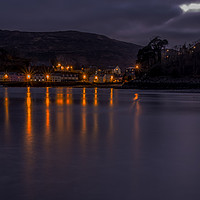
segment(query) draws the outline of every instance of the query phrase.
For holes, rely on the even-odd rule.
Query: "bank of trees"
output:
[[[136,64],[140,67],[136,74],[139,77],[166,76],[180,77],[187,76],[200,76],[200,42],[193,43],[195,44],[184,45],[170,49],[167,49],[168,41],[159,37],[155,37],[154,39],[149,42],[146,46],[139,50],[137,57],[137,62]]]

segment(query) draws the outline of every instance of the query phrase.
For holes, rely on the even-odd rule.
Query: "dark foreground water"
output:
[[[0,88],[0,200],[8,200],[118,200],[200,200],[200,93],[177,93],[166,91],[115,90],[111,89],[82,89],[60,88]]]

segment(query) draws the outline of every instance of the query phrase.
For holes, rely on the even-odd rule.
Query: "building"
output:
[[[114,67],[110,66],[111,67],[108,67],[104,70],[106,74],[122,74],[122,72],[120,68],[119,67],[119,66]]]
[[[120,74],[115,74],[113,80],[114,83],[119,83],[123,82],[123,76]]]
[[[68,66],[64,66],[59,63],[57,66],[53,67],[55,71],[62,72],[66,72],[73,71],[73,66],[69,66],[68,64]]]
[[[98,74],[94,74],[89,77],[89,82],[94,83],[105,83],[106,81],[106,74],[102,75]]]
[[[35,75],[31,75],[31,77],[30,81],[37,82],[44,82],[45,80],[45,75],[43,74],[33,74]]]
[[[79,79],[79,74],[77,73],[66,73],[62,74],[62,82],[73,81],[78,81]]]
[[[0,73],[0,81],[4,81],[5,75],[5,73],[1,72]]]
[[[16,82],[25,82],[25,75],[21,73],[13,72],[6,73],[2,72],[0,74],[0,81]]]
[[[53,73],[52,75],[51,73],[50,81],[53,82],[61,82],[62,78],[62,74],[60,73]]]

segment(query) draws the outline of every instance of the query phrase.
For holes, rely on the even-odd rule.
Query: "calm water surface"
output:
[[[167,91],[144,91],[136,90],[90,89],[54,88],[0,88],[0,200],[57,200],[61,199],[78,200],[144,200],[148,199],[157,200],[189,200],[200,200],[200,93],[178,93]]]

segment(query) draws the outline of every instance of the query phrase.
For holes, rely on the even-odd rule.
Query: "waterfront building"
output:
[[[32,74],[30,81],[37,82],[44,82],[45,80],[45,75],[43,74],[34,74],[33,76]]]
[[[50,81],[53,82],[61,82],[62,78],[62,74],[60,73],[55,73],[51,74],[51,76]]]
[[[119,66],[113,67],[114,66],[109,66],[111,67],[108,67],[104,70],[106,74],[122,74],[122,71]]]
[[[129,80],[134,80],[136,76],[135,75],[135,71],[137,70],[136,67],[130,67],[126,68],[124,77],[125,79],[131,81]]]
[[[1,72],[0,73],[0,81],[4,81],[4,79],[5,73]]]
[[[62,74],[62,82],[73,81],[78,81],[79,79],[79,74],[77,73],[66,73]]]
[[[94,74],[89,77],[89,82],[94,83],[105,83],[106,81],[106,74],[101,75],[99,74]]]
[[[0,81],[16,82],[24,82],[25,80],[25,75],[21,73],[14,72],[4,73],[6,72],[1,72],[0,75]]]

